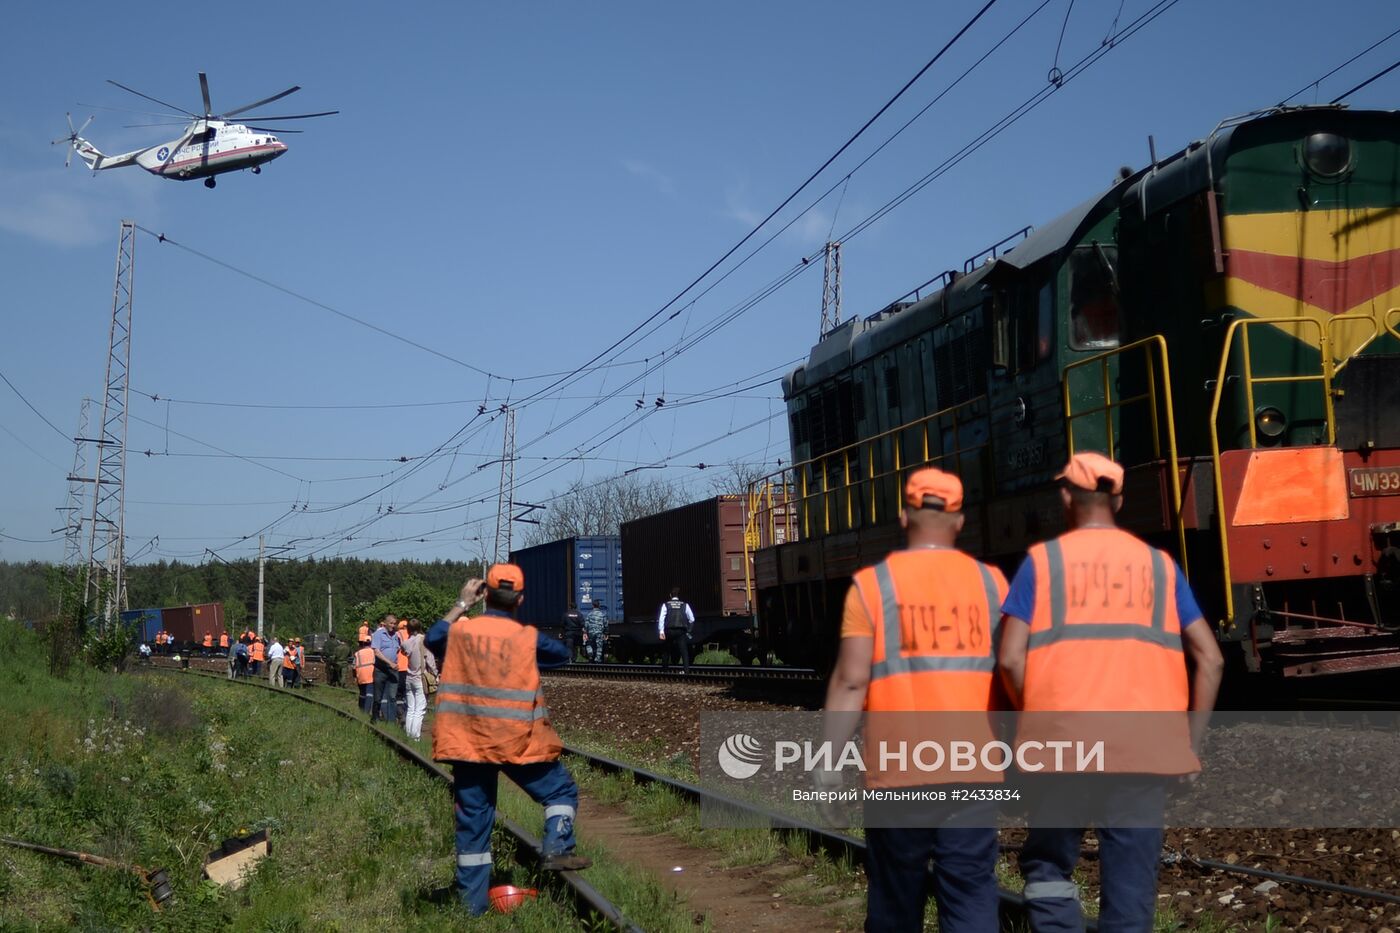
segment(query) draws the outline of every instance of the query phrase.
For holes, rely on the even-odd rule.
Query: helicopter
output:
[[[204,109],[202,116],[109,79],[107,83],[179,113],[154,113],[134,111],[148,115],[175,118],[173,123],[143,124],[147,126],[182,125],[189,119],[183,134],[177,139],[117,155],[107,155],[80,135],[94,119],[91,115],[79,128],[74,128],[71,113],[67,115],[69,134],[51,142],[55,145],[66,142],[70,147],[64,163],[67,168],[74,152],[94,171],[136,165],[159,177],[182,181],[203,178],[205,187],[215,188],[217,174],[248,169],[259,175],[262,165],[285,154],[287,147],[276,134],[303,132],[295,129],[281,129],[247,124],[296,120],[333,115],[340,111],[287,115],[243,117],[248,123],[234,123],[231,118],[279,100],[301,89],[295,86],[269,97],[217,114],[212,112],[207,76],[199,71],[198,76]]]

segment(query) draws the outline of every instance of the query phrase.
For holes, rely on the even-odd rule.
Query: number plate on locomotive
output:
[[[1376,467],[1372,468],[1353,468],[1349,470],[1349,489],[1351,497],[1367,497],[1400,495],[1400,467]]]

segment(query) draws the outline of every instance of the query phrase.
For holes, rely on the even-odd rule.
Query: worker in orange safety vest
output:
[[[541,688],[540,667],[560,667],[569,661],[565,645],[516,619],[526,591],[523,571],[514,564],[495,564],[489,570],[485,581],[468,579],[456,604],[429,632],[424,644],[438,659],[440,676],[433,733],[433,758],[452,765],[456,824],[456,885],[461,901],[474,915],[486,912],[492,861],[490,848],[499,774],[504,773],[544,807],[544,835],[539,866],[543,870],[578,870],[592,863],[575,852],[574,826],[579,789],[559,759],[563,746],[550,721]],[[486,608],[481,616],[468,618],[467,609],[484,595]]]
[[[283,657],[282,666],[282,673],[283,685],[288,688],[296,687],[300,672],[299,651],[299,639],[292,638],[288,640]]]
[[[266,659],[266,647],[261,637],[254,634],[251,636],[250,655],[250,664],[249,671],[251,676],[260,676],[261,665]]]
[[[1019,861],[1030,925],[1034,931],[1084,929],[1075,872],[1086,822],[1094,823],[1099,845],[1100,896],[1099,929],[1151,931],[1157,897],[1157,873],[1163,837],[1162,821],[1168,782],[1193,777],[1199,766],[1195,753],[1217,695],[1224,663],[1212,628],[1204,619],[1182,570],[1171,557],[1116,526],[1116,516],[1123,504],[1124,468],[1099,452],[1076,453],[1056,477],[1069,532],[1032,547],[1013,580],[1005,604],[998,663],[1006,688],[1022,709],[1022,735],[1038,713],[1054,713],[1040,721],[1066,722],[1069,712],[1124,720],[1167,766],[1147,766],[1145,757],[1117,766],[1110,754],[1108,774],[1049,774],[1028,776],[1040,789],[1029,797],[1029,831]],[[1074,817],[1093,813],[1080,823]]]
[[[368,634],[363,634],[359,640],[359,646],[353,656],[353,666],[359,693],[359,702],[362,709],[367,715],[371,712],[373,697],[373,685],[375,660],[373,650],[370,646],[370,638]]]
[[[908,476],[900,522],[907,535],[907,547],[856,573],[844,606],[840,645],[824,708],[824,739],[835,748],[845,747],[866,712],[866,749],[911,745],[946,728],[982,744],[995,738],[987,712],[1006,707],[995,676],[995,634],[1007,585],[1002,573],[957,549],[956,540],[964,524],[962,483],[956,475],[925,467]],[[982,802],[924,814],[905,806],[897,813],[866,806],[868,900],[866,930],[923,931],[930,858],[939,929],[948,933],[997,933],[998,890],[995,870],[999,852],[994,804]],[[871,752],[867,787],[915,789],[944,780],[893,760],[887,764]],[[818,770],[812,776],[818,790],[838,792],[843,782],[839,772]],[[958,775],[959,784],[1000,781],[1000,774]]]

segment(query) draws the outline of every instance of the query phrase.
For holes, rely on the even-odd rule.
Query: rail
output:
[[[1166,456],[1170,469],[1170,490],[1172,501],[1172,520],[1177,532],[1179,556],[1183,570],[1189,572],[1185,530],[1182,518],[1182,480],[1172,397],[1172,385],[1168,347],[1163,335],[1154,335],[1072,363],[1064,368],[1062,383],[1068,450],[1071,457],[1076,452],[1075,425],[1078,419],[1103,414],[1106,454],[1117,459],[1115,447],[1114,415],[1126,406],[1146,403],[1150,417],[1154,460],[1163,460],[1161,421],[1165,420]],[[1143,351],[1146,376],[1146,391],[1129,397],[1114,399],[1115,381],[1111,376],[1109,362],[1137,349]],[[1071,371],[1099,366],[1098,383],[1102,386],[1103,404],[1075,412],[1071,387]],[[1158,394],[1158,372],[1163,390]],[[1163,413],[1159,419],[1159,402]]]
[[[366,727],[401,757],[451,787],[451,774],[413,748],[347,710],[293,690],[279,689],[256,681],[239,680],[229,681],[212,673],[156,667],[150,669],[190,674],[198,677],[265,690],[321,707]],[[621,910],[576,872],[563,871],[548,873],[568,888],[583,916],[594,912],[604,918],[611,927],[624,933],[645,933],[642,929],[625,917]],[[532,861],[538,861],[541,849],[540,841],[515,822],[498,816],[497,824],[517,841],[517,856],[525,852]]]
[[[1387,332],[1398,340],[1400,340],[1400,329],[1397,329],[1397,325],[1400,324],[1400,307],[1392,307],[1385,312],[1383,318],[1383,323]]]
[[[1219,415],[1236,334],[1240,335],[1241,358],[1239,379],[1244,388],[1246,417],[1249,433],[1249,449],[1258,449],[1254,399],[1255,385],[1321,383],[1328,445],[1335,443],[1335,422],[1332,391],[1333,363],[1329,340],[1330,329],[1311,317],[1276,317],[1272,318],[1244,318],[1233,321],[1226,331],[1213,390],[1209,419],[1217,524],[1219,529],[1225,606],[1227,624],[1236,618],[1230,561],[1228,521],[1224,491],[1219,430]],[[1318,332],[1320,373],[1279,376],[1254,376],[1249,344],[1249,328],[1263,326],[1312,327]]]
[[[544,671],[547,676],[559,676],[576,679],[639,680],[675,681],[696,684],[717,684],[732,686],[743,684],[752,689],[780,691],[803,687],[821,688],[826,682],[815,670],[802,668],[749,667],[740,665],[691,665],[689,671],[664,668],[658,665],[590,663],[568,665]]]

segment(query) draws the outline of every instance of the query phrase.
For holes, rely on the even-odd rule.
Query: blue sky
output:
[[[255,552],[258,528],[295,554],[469,558],[493,532],[501,422],[475,412],[526,398],[555,380],[531,377],[581,366],[663,305],[781,201],[932,56],[983,1],[870,4],[718,2],[705,4],[575,3],[238,4],[214,14],[88,3],[11,3],[0,42],[0,269],[6,287],[0,369],[65,436],[74,432],[81,397],[101,395],[118,226],[122,217],[312,301],[303,300],[144,235],[138,238],[127,500],[128,554],[199,559],[207,546],[230,559]],[[841,186],[840,179],[1041,2],[1002,0],[784,214],[780,225],[833,185],[836,190],[728,278],[616,357],[616,364],[518,407],[517,498],[537,502],[575,482],[649,464],[703,496],[708,477],[693,465],[787,458],[787,434],[777,382],[747,389],[807,353],[818,329],[821,282],[817,264],[701,343],[693,338],[933,168],[1043,86],[1056,58],[1065,70],[1150,9],[1153,0],[1087,0],[1051,0],[1002,48]],[[1143,165],[1150,133],[1164,154],[1206,135],[1220,119],[1277,101],[1400,25],[1394,1],[1181,0],[997,138],[844,246],[846,313],[866,314],[1025,224],[1042,224],[1107,185],[1119,165]],[[148,119],[78,104],[157,110],[105,83],[109,78],[196,110],[199,70],[208,72],[215,111],[302,84],[277,112],[341,109],[341,115],[303,123],[287,154],[257,175],[223,175],[215,191],[126,169],[98,173],[62,166],[63,112],[98,116],[85,135],[108,153],[157,142],[169,128],[122,128]],[[0,559],[59,558],[63,550],[53,534],[74,449],[0,384]],[[1327,100],[1395,60],[1399,37],[1299,98]],[[1354,106],[1392,108],[1400,91],[1398,71],[1356,95]],[[434,349],[455,363],[343,319],[324,305]],[[293,406],[407,405],[400,408],[245,408],[192,402]],[[634,400],[661,395],[669,406],[642,416]],[[674,406],[743,387],[736,395]]]

